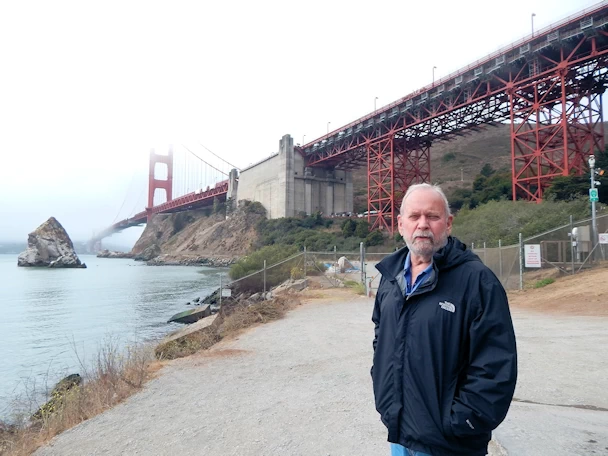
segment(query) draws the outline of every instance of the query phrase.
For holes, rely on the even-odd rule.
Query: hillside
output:
[[[131,251],[132,254],[144,260],[149,260],[160,255],[154,264],[181,263],[195,263],[207,260],[212,263],[219,264],[226,263],[246,254],[257,237],[255,227],[257,223],[263,216],[243,210],[236,211],[227,219],[221,214],[209,214],[209,210],[192,210],[192,211],[170,214],[159,214],[154,216]]]

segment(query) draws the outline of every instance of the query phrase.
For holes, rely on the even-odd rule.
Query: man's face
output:
[[[451,232],[453,216],[446,216],[444,203],[440,195],[429,189],[420,189],[415,191],[407,198],[404,211],[398,217],[398,228],[412,254],[416,256],[428,258],[445,245],[447,238]]]

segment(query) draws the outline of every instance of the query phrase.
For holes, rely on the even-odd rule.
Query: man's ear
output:
[[[447,231],[448,235],[451,235],[452,227],[453,215],[450,215],[447,220]]]

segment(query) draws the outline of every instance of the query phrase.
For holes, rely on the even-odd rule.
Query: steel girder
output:
[[[509,92],[511,123],[512,166],[512,191],[513,199],[520,198],[536,202],[542,201],[543,193],[555,176],[582,175],[586,159],[591,154],[604,148],[601,98],[607,78],[605,57],[576,67],[561,66],[543,77],[518,86]]]
[[[432,143],[451,139],[483,126],[508,120],[512,120],[512,157],[514,196],[539,202],[543,190],[553,176],[582,172],[585,157],[594,149],[601,149],[604,143],[601,119],[601,96],[608,81],[606,74],[608,55],[608,32],[600,29],[591,34],[578,34],[541,47],[536,51],[514,56],[502,66],[493,68],[461,85],[456,84],[449,90],[406,97],[399,109],[367,116],[352,124],[350,128],[324,141],[318,149],[313,151],[310,143],[303,152],[307,166],[333,166],[350,169],[367,164],[368,168],[368,210],[383,214],[372,220],[372,227],[394,227],[396,197],[388,197],[388,192],[405,192],[406,179],[395,181],[398,156],[412,157],[423,140]],[[537,156],[535,166],[530,155]]]

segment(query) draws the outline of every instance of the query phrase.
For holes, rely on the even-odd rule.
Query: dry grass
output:
[[[73,387],[59,396],[54,395],[53,400],[39,410],[40,419],[33,419],[31,409],[16,420],[22,425],[10,425],[0,422],[0,456],[23,456],[30,455],[38,448],[47,443],[58,434],[114,406],[141,389],[146,380],[159,370],[161,365],[155,358],[162,360],[173,359],[190,355],[198,351],[207,349],[224,338],[231,337],[254,325],[278,319],[285,315],[286,311],[298,303],[297,297],[291,295],[249,305],[237,302],[225,307],[219,317],[211,326],[177,340],[159,346],[154,350],[150,347],[129,348],[125,352],[119,349],[117,344],[109,342],[100,350],[93,369],[89,371],[81,365],[85,380],[82,385]],[[36,395],[30,391],[30,396]]]
[[[33,419],[31,410],[22,413],[17,425],[7,425],[0,422],[0,456],[23,456],[32,454],[35,450],[60,433],[114,406],[140,389],[151,373],[149,367],[154,358],[150,347],[138,347],[119,350],[117,344],[110,342],[100,350],[92,370],[83,369],[85,382],[81,385],[73,387],[59,396],[54,396],[51,401],[41,408],[40,419]]]
[[[180,338],[158,346],[155,351],[156,357],[161,360],[181,358],[209,348],[224,338],[234,336],[243,330],[256,324],[265,323],[283,317],[288,309],[293,305],[296,298],[287,299],[283,297],[277,297],[272,300],[259,302],[249,305],[245,303],[234,303],[229,306],[225,306],[220,314],[213,324],[203,329]]]

